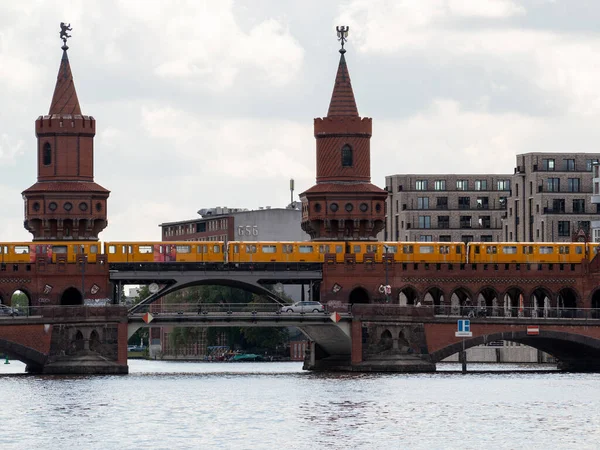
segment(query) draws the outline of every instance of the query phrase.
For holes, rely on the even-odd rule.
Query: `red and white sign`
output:
[[[527,326],[527,335],[539,335],[539,326]]]
[[[154,318],[152,314],[148,312],[143,315],[143,319],[146,324],[150,323],[153,319]]]
[[[331,320],[335,322],[336,323],[340,321],[341,319],[341,317],[339,313],[337,312],[335,312],[330,315]]]

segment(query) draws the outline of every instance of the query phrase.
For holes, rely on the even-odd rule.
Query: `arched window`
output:
[[[47,166],[51,164],[52,160],[51,146],[50,143],[46,142],[43,147],[43,164]]]
[[[353,163],[353,151],[351,146],[347,144],[343,146],[342,151],[342,167],[352,167]]]

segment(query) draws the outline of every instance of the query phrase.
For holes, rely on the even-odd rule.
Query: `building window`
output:
[[[542,162],[542,166],[544,171],[554,171],[555,169],[555,159],[543,159]]]
[[[587,159],[586,162],[586,170],[588,171],[592,171],[592,166],[595,164],[593,163],[598,163],[598,159]]]
[[[66,202],[63,206],[66,211],[71,211],[73,206],[72,203],[68,202]]]
[[[363,212],[367,212],[368,210],[368,204],[366,203],[361,203],[359,207],[360,211]]]
[[[565,200],[563,199],[553,199],[552,204],[552,211],[550,212],[557,213],[565,213]]]
[[[566,237],[570,236],[570,222],[568,221],[558,221],[558,233],[559,237]]]
[[[464,191],[468,190],[468,180],[457,180],[456,183],[456,190],[462,190]]]
[[[499,208],[502,209],[506,209],[507,205],[507,197],[499,197]]]
[[[427,190],[427,180],[417,180],[415,186],[416,190],[420,190],[422,191]]]
[[[330,206],[330,210],[333,212],[337,212],[339,208],[338,204],[336,203],[332,203]]]
[[[446,181],[444,180],[435,180],[434,185],[434,189],[438,191],[442,191],[446,190]]]
[[[471,235],[462,235],[461,238],[461,240],[466,244],[470,243],[468,242],[473,242],[473,236]]]
[[[577,225],[578,230],[582,230],[586,233],[589,234],[590,228],[590,221],[579,221],[578,220]]]
[[[432,236],[433,235],[420,235],[419,240],[421,242],[431,242],[433,241]]]
[[[475,190],[479,191],[483,190],[487,190],[487,180],[476,180],[475,183]]]
[[[489,198],[487,197],[477,197],[477,209],[489,209]]]
[[[575,171],[575,159],[565,159],[564,162],[564,171]]]
[[[439,237],[439,241],[442,242],[451,242],[451,236],[449,235],[440,235]]]
[[[438,197],[436,200],[436,209],[448,210],[448,197]]]
[[[449,229],[450,227],[450,223],[449,216],[438,216],[438,228],[443,229]]]
[[[472,220],[471,216],[460,216],[460,228],[471,228],[472,226]]]
[[[470,209],[470,197],[459,197],[458,200],[458,208],[461,209]]]
[[[500,191],[506,191],[510,190],[510,180],[498,180],[497,183],[497,190]]]
[[[547,181],[547,191],[550,192],[559,192],[560,190],[560,179],[558,178],[548,178]]]
[[[353,205],[350,203],[346,203],[345,208],[345,209],[347,212],[351,212],[353,209]]]
[[[480,241],[483,242],[493,242],[493,236],[491,235],[481,235],[481,237]]]
[[[418,197],[417,200],[417,209],[429,209],[429,198],[427,197]]]
[[[51,147],[50,143],[46,142],[43,147],[43,164],[46,166],[50,165],[52,161],[52,156]]]
[[[491,228],[491,216],[480,216],[478,220],[479,227],[488,229]]]
[[[431,217],[429,216],[419,216],[418,219],[419,224],[419,228],[424,229],[432,228],[431,227]]]
[[[583,199],[573,199],[573,213],[585,213],[585,200]]]
[[[580,179],[578,178],[569,178],[568,181],[568,192],[580,192]]]
[[[352,149],[350,145],[347,144],[343,146],[341,155],[342,157],[342,167],[352,167],[353,163],[353,153]]]

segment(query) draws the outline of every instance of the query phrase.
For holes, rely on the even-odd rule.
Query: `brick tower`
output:
[[[372,119],[359,117],[346,62],[344,45],[347,29],[338,27],[338,37],[342,44],[340,59],[327,117],[314,119],[314,135],[316,139],[316,185],[301,194],[302,208],[302,229],[310,235],[313,240],[360,240],[375,239],[376,234],[384,228],[386,191],[372,184],[370,173],[370,140],[372,133]]]
[[[36,121],[38,173],[37,182],[22,193],[25,204],[25,228],[33,234],[33,240],[98,240],[98,235],[107,225],[107,202],[110,192],[94,182],[94,139],[96,127],[95,120],[92,116],[82,115],[74,84],[67,52],[66,38],[70,37],[65,32],[63,38],[62,55],[56,84],[48,115],[40,116]]]

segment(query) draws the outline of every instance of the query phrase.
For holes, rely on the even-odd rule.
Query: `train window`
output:
[[[527,245],[522,247],[523,253],[524,254],[533,254],[533,246],[527,246]]]
[[[233,250],[235,254],[238,254],[239,252],[239,246],[240,245],[236,244],[233,246]]]
[[[568,246],[559,246],[559,254],[569,254],[569,250],[570,250]]]
[[[361,245],[354,245],[353,248],[353,253],[358,254],[362,253],[361,252]]]
[[[142,245],[138,246],[138,253],[143,254],[148,254],[153,253],[153,247],[149,245]]]
[[[311,245],[299,245],[299,253],[312,253],[313,251],[313,246]]]
[[[413,252],[413,246],[411,245],[404,245],[403,248],[403,253],[406,254],[412,254]]]
[[[116,246],[114,245],[109,245],[108,250],[109,254],[115,254],[116,252]]]
[[[179,253],[190,253],[191,251],[191,247],[188,245],[177,245],[176,248],[176,252]]]
[[[282,248],[283,253],[293,253],[293,245],[291,244],[284,244],[283,243]]]
[[[96,245],[91,245],[90,248],[90,253],[93,254],[97,254],[98,252],[98,246]]]
[[[320,245],[319,248],[319,253],[330,253],[330,246],[328,245]]]
[[[220,253],[220,245],[216,244],[217,245],[213,245],[213,253],[217,254]],[[257,252],[256,251],[256,246],[252,245],[252,246],[254,249],[253,253]]]
[[[552,254],[554,249],[552,246],[540,246],[539,249],[539,253],[542,254]]]
[[[55,254],[66,254],[67,252],[67,246],[63,246],[53,245],[52,248],[52,252]]]
[[[15,246],[14,249],[14,253],[17,254],[28,254],[29,252],[29,246]]]
[[[480,252],[480,246],[476,245],[474,247],[473,245],[474,251],[475,254],[479,254]]]
[[[497,246],[487,246],[486,249],[486,253],[489,254],[497,254]]]
[[[276,253],[276,246],[274,245],[263,245],[262,248],[262,252],[265,253],[270,253],[268,254]]]
[[[397,246],[393,245],[392,246],[388,245],[384,245],[384,247],[385,253],[396,254],[398,250]]]
[[[578,254],[582,254],[583,252],[583,247],[581,246],[576,246],[575,249],[575,253]]]
[[[503,246],[502,249],[503,254],[516,254],[517,252],[517,247],[515,246]]]
[[[246,245],[246,253],[256,253],[256,245]]]
[[[457,244],[456,249],[456,254],[461,254],[462,252],[461,246],[458,246]]]
[[[335,249],[336,251],[336,253],[343,253],[344,251],[344,249],[342,245],[336,245]]]
[[[420,246],[419,247],[419,253],[424,254],[429,254],[434,253],[434,247],[432,246],[426,245],[422,245]]]
[[[378,247],[378,245],[367,245],[366,248],[366,252],[369,253],[377,253]]]
[[[450,252],[450,246],[446,246],[442,245],[439,248],[440,255],[441,254],[449,254]]]

